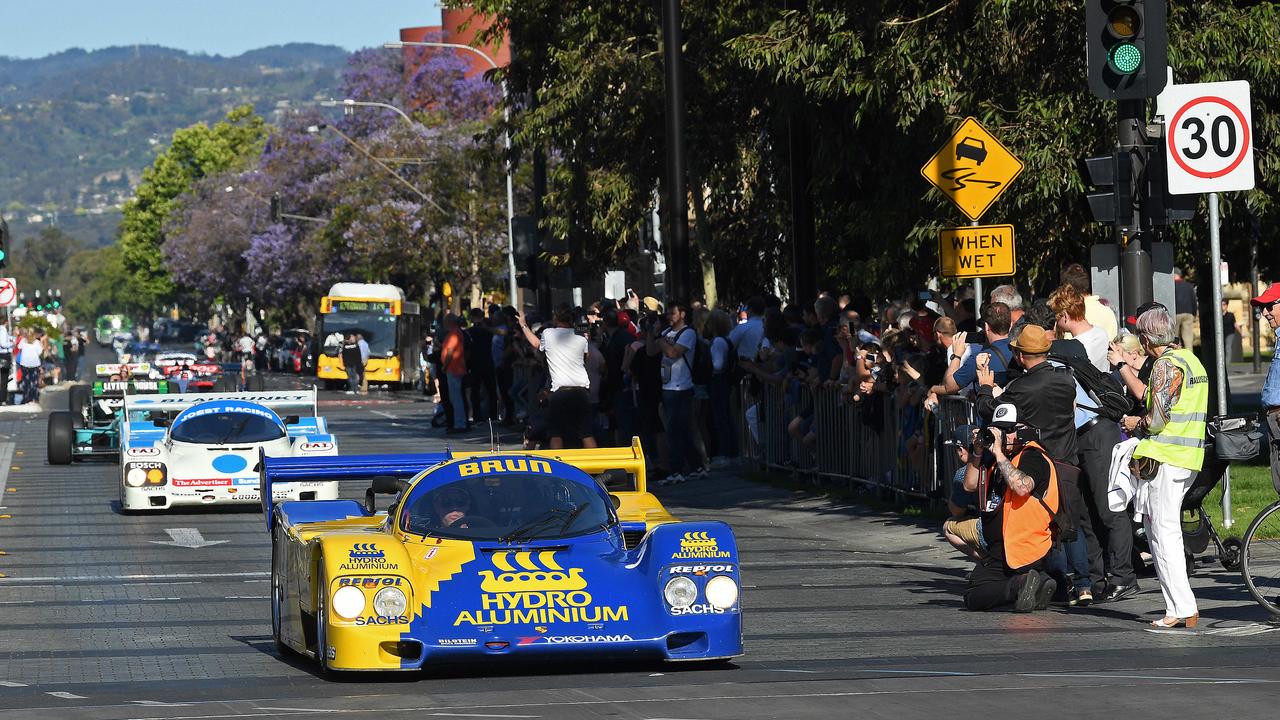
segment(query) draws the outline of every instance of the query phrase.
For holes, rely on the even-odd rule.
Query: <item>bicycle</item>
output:
[[[1280,617],[1280,499],[1261,510],[1250,523],[1242,539],[1239,557],[1240,569],[1246,588],[1255,601],[1274,616]],[[1215,418],[1211,431],[1216,431],[1218,443],[1228,442],[1232,445],[1228,451],[1234,460],[1250,460],[1264,450],[1266,441],[1256,413],[1250,415]],[[1229,422],[1231,427],[1224,427]]]

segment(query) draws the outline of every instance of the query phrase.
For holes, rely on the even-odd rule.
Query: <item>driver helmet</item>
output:
[[[463,488],[455,486],[447,486],[436,491],[433,497],[433,506],[442,513],[457,510],[468,510],[471,504],[470,494]]]

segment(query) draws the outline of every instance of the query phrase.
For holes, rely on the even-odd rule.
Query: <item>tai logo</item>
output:
[[[672,559],[718,559],[729,558],[731,554],[718,548],[718,542],[716,538],[709,537],[707,531],[691,531],[684,534],[680,542],[680,550],[672,555]]]

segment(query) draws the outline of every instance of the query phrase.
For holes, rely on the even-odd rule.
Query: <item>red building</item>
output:
[[[474,40],[492,25],[493,19],[476,13],[468,9],[442,9],[442,25],[406,28],[400,30],[400,40],[404,42],[420,42],[425,41],[442,42],[473,46],[493,59],[500,68],[510,63],[509,45],[505,36],[500,44],[475,46]],[[491,69],[489,62],[467,50],[405,47],[403,51],[406,77],[412,75],[420,58],[430,52],[456,52],[470,65],[467,77],[479,76]]]

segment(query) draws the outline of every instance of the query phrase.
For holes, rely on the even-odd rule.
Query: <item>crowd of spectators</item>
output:
[[[1090,291],[1088,271],[1076,263],[1062,270],[1059,286],[1046,297],[1028,300],[1015,285],[998,285],[979,303],[968,286],[946,295],[928,289],[876,306],[868,299],[823,293],[811,303],[787,304],[771,296],[751,297],[733,312],[636,296],[556,309],[550,318],[529,317],[499,305],[442,318],[426,352],[433,374],[426,390],[440,394],[437,424],[456,434],[479,422],[521,426],[526,448],[625,445],[639,437],[658,484],[699,480],[711,469],[734,463],[743,453],[740,443],[765,443],[765,433],[784,432],[795,461],[804,462],[820,434],[818,403],[836,401],[854,409],[860,422],[897,438],[900,461],[928,468],[926,435],[948,402],[973,411],[974,425],[959,428],[949,442],[957,456],[946,539],[977,562],[966,601],[975,610],[1010,602],[1023,611],[1042,606],[1054,592],[1072,606],[1127,599],[1139,591],[1133,561],[1134,524],[1128,509],[1108,502],[1114,472],[1113,453],[1129,436],[1132,455],[1196,465],[1180,454],[1165,455],[1170,429],[1195,434],[1171,418],[1187,415],[1178,402],[1178,382],[1202,390],[1203,367],[1176,341],[1180,314],[1153,303],[1123,326],[1114,311]],[[1153,500],[1145,508],[1146,535],[1168,603],[1167,623],[1185,622],[1195,611],[1182,561],[1181,535],[1169,529],[1170,508]],[[1166,394],[1146,393],[1155,367]],[[1184,489],[1189,477],[1178,473],[1169,486]],[[1204,410],[1199,410],[1200,445],[1202,458]],[[1018,534],[1025,523],[1042,526]]]

